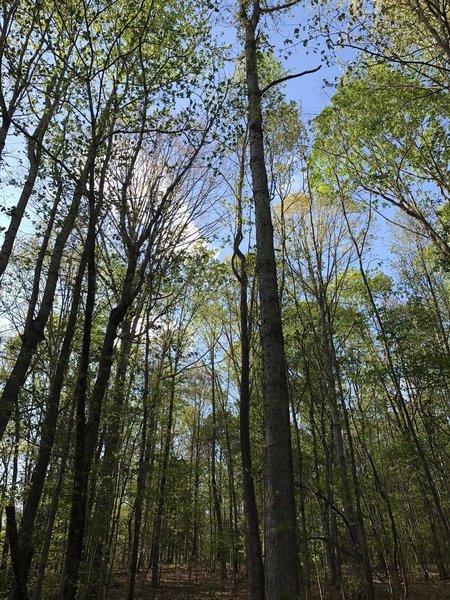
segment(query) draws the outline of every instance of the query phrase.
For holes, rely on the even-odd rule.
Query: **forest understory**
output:
[[[161,572],[161,583],[154,600],[249,600],[246,574],[238,573],[234,579],[230,576],[223,580],[218,573],[212,573],[208,570],[190,569],[182,565],[163,565]],[[448,600],[450,596],[450,581],[443,582],[439,581],[438,573],[433,573],[428,581],[412,580],[409,584],[409,600]],[[342,600],[342,593],[336,590],[330,590],[323,579],[320,585],[316,581],[312,586],[310,600]],[[375,600],[402,599],[402,590],[396,590],[392,593],[389,584],[383,581],[375,575]],[[111,600],[120,600],[125,597],[125,581],[120,579],[120,574],[116,574],[116,585],[112,587],[110,594]],[[141,579],[136,594],[136,600],[146,600],[151,596],[150,591],[151,583],[149,578]],[[348,597],[357,600],[358,595]]]

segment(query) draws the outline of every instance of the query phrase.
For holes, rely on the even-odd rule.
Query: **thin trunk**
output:
[[[201,410],[201,397],[196,404],[196,411],[194,417],[193,439],[194,451],[194,472],[193,495],[192,537],[192,550],[191,555],[195,566],[199,558],[199,499],[200,477],[200,432]]]
[[[117,464],[122,438],[123,413],[127,394],[125,388],[126,378],[134,333],[131,329],[128,318],[124,323],[121,334],[122,342],[118,362],[115,380],[113,385],[112,398],[108,422],[105,434],[104,451],[98,475],[101,482],[96,502],[95,515],[93,526],[92,573],[86,598],[100,598],[106,575],[109,551],[108,537],[115,500],[115,475],[118,471]]]
[[[66,445],[63,451],[60,463],[58,476],[49,511],[43,545],[40,552],[40,556],[37,570],[36,581],[33,596],[33,600],[41,600],[41,593],[50,550],[53,530],[56,519],[59,503],[64,482],[64,478],[70,450],[75,407],[73,404],[71,410],[68,420]]]
[[[213,498],[213,502],[216,526],[217,530],[217,557],[219,561],[221,578],[225,579],[227,575],[226,566],[223,525],[216,473],[216,445],[217,431],[216,408],[216,384],[214,348],[212,348],[210,353],[211,359],[211,394],[212,416],[211,449],[211,483]]]
[[[305,482],[303,462],[303,454],[299,426],[295,408],[292,402],[292,411],[296,442],[298,459],[297,468],[300,496],[300,514],[301,536],[300,544],[301,552],[301,576],[302,596],[304,600],[309,600],[311,589],[311,572],[309,556],[308,541],[308,534],[305,501]]]
[[[155,597],[159,579],[159,573],[161,553],[160,544],[161,546],[162,523],[165,504],[165,497],[169,463],[170,453],[172,442],[173,414],[176,386],[176,375],[178,363],[178,355],[175,355],[173,364],[171,366],[172,375],[171,378],[167,423],[164,438],[162,462],[157,505],[155,518],[154,531],[151,553],[151,582],[152,598]]]
[[[360,433],[354,421],[355,430],[360,444],[370,464],[374,477],[376,488],[385,504],[388,515],[392,535],[393,545],[393,552],[392,557],[394,570],[402,598],[408,598],[408,585],[406,577],[406,571],[403,556],[400,537],[397,528],[393,510],[388,491],[382,481],[374,460],[368,448],[363,435],[364,431]],[[359,397],[357,394],[358,402],[359,404]]]
[[[321,493],[320,468],[314,409],[314,404],[312,401],[310,410],[313,439],[313,447],[316,482],[316,489],[319,496],[324,501],[322,515],[322,526],[324,538],[326,559],[328,567],[330,586],[342,591],[342,564],[341,557],[338,547],[339,543],[336,516],[332,508],[334,499],[332,482],[333,462],[332,453],[329,447],[334,447],[334,432],[332,427],[330,433],[330,444],[327,443],[327,426],[325,422],[324,406],[322,402],[321,409],[320,430],[326,470],[325,475],[325,495]]]
[[[237,553],[237,547],[239,535],[238,514],[237,498],[235,480],[234,466],[230,435],[227,416],[224,404],[225,403],[221,402],[224,422],[224,429],[227,453],[228,478],[229,498],[229,513],[230,535],[232,550],[232,562],[233,578],[234,581],[239,568]]]
[[[61,100],[61,84],[65,72],[53,77],[49,82],[45,91],[45,109],[34,131],[30,136],[27,143],[27,155],[29,163],[29,171],[16,205],[12,211],[10,222],[4,236],[4,240],[0,252],[0,281],[9,262],[15,240],[27,206],[33,192],[41,163],[42,155],[42,146],[46,132],[57,107]]]
[[[84,252],[79,267],[73,291],[72,304],[59,358],[57,364],[47,403],[47,408],[43,422],[38,455],[31,479],[31,483],[25,500],[19,532],[19,543],[24,563],[24,576],[25,584],[27,584],[33,551],[32,538],[35,520],[43,489],[46,475],[55,438],[60,399],[70,354],[72,342],[75,331],[81,294],[81,289],[88,254]]]
[[[150,450],[148,440],[148,423],[149,401],[149,377],[150,343],[148,315],[147,318],[146,338],[145,347],[144,381],[143,400],[143,414],[141,439],[138,468],[136,496],[134,506],[134,519],[130,553],[129,558],[128,569],[127,600],[134,600],[136,574],[137,572],[138,556],[141,530],[143,507],[150,457]]]
[[[343,397],[343,392],[341,387],[340,392],[341,405],[344,416],[344,421],[350,452],[350,467],[356,507],[355,511],[359,549],[361,556],[363,574],[365,590],[365,595],[368,600],[375,600],[375,593],[373,583],[373,575],[371,567],[364,521],[361,505],[361,496],[354,451],[352,433],[350,427],[347,409],[346,409]],[[337,376],[339,382],[339,372],[337,369]]]
[[[90,163],[89,158],[76,187],[71,205],[56,239],[50,260],[46,284],[44,289],[40,308],[36,317],[32,319],[22,336],[22,344],[14,366],[3,390],[0,400],[0,439],[2,438],[9,421],[15,403],[26,378],[28,370],[38,345],[44,338],[45,328],[51,312],[59,275],[60,266],[65,246],[70,234],[73,229],[78,212],[86,181],[87,170]]]
[[[349,233],[351,239],[357,254],[360,271],[368,296],[380,337],[382,342],[389,371],[389,376],[395,389],[396,395],[395,399],[399,412],[403,418],[405,426],[403,432],[412,445],[416,452],[418,466],[421,466],[427,482],[427,487],[431,494],[433,500],[435,511],[440,522],[444,546],[444,554],[450,545],[450,525],[442,505],[428,461],[422,444],[419,438],[406,401],[403,392],[394,363],[391,350],[383,321],[377,306],[367,277],[362,258],[362,251],[357,241],[352,232],[344,202],[341,198],[341,204]],[[447,568],[445,567],[445,579],[447,576]],[[441,547],[438,542],[437,547]]]
[[[15,507],[13,506],[7,506],[6,508],[7,530],[13,571],[15,583],[16,596],[17,600],[28,600],[28,595],[26,586],[24,582],[23,571],[23,563],[18,541]]]
[[[87,500],[88,483],[90,464],[86,451],[86,401],[88,385],[88,376],[90,361],[92,329],[96,290],[96,260],[95,255],[96,233],[96,224],[95,203],[92,184],[89,199],[89,224],[86,242],[88,257],[88,280],[82,346],[74,395],[76,406],[76,435],[74,469],[74,482],[66,553],[63,577],[63,585],[61,595],[62,600],[75,600],[78,583],[78,574],[82,556]]]
[[[128,579],[126,596],[127,600],[134,600],[135,594],[135,585],[138,563],[138,558],[143,510],[145,490],[146,490],[146,479],[149,463],[149,451],[147,439],[148,417],[148,406],[144,405],[141,441],[137,479],[137,485],[136,496],[134,506],[134,518],[128,567]],[[147,402],[146,398],[143,402]]]

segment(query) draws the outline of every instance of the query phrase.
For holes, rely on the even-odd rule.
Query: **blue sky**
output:
[[[295,73],[315,68],[322,64],[320,71],[284,83],[282,89],[288,99],[298,102],[301,108],[305,121],[312,119],[326,106],[334,89],[325,85],[324,80],[333,81],[344,72],[344,59],[350,60],[354,53],[344,52],[335,57],[330,57],[328,66],[320,52],[326,48],[318,42],[309,43],[306,49],[302,42],[302,36],[306,36],[301,27],[307,22],[308,10],[302,5],[276,21],[267,18],[266,23],[270,41],[281,51],[290,50],[291,54],[283,64],[288,72]],[[236,38],[233,12],[218,14],[215,28],[221,41],[231,46],[230,54],[237,58],[241,56],[243,51],[242,42]],[[9,200],[5,202],[11,206],[17,198],[17,191],[9,187],[0,190],[0,200]],[[381,241],[377,246],[377,254],[387,257],[387,244]],[[25,219],[21,227],[21,233],[31,233],[31,224]],[[8,226],[9,218],[0,213],[0,226]],[[299,40],[295,40],[294,31],[297,27],[301,32]],[[282,42],[287,38],[294,39],[293,45],[286,45]]]
[[[343,73],[341,63],[354,57],[354,51],[340,50],[336,58],[332,56],[328,67],[320,54],[323,49],[329,57],[330,54],[322,40],[310,41],[306,48],[302,43],[309,33],[301,29],[306,25],[310,12],[303,2],[299,6],[284,12],[274,20],[270,15],[264,18],[261,22],[269,36],[270,41],[281,54],[288,49],[292,53],[287,59],[282,61],[284,67],[291,73],[301,72],[322,65],[319,72],[288,82],[282,86],[287,98],[299,102],[303,109],[303,113],[306,119],[313,117],[327,104],[333,88],[323,86],[324,80],[332,81]],[[225,6],[221,14],[217,16],[216,27],[220,40],[231,45],[231,52],[236,57],[241,56],[243,51],[242,43],[236,39],[235,20],[235,8],[229,8]],[[299,38],[295,39],[294,30],[300,30]],[[292,40],[292,44],[284,44],[287,39]]]

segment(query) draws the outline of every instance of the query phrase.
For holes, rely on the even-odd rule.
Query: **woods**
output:
[[[12,600],[150,598],[245,598],[251,600],[445,599],[450,592],[449,441],[450,351],[449,73],[450,15],[446,1],[420,0],[304,3],[243,0],[233,3],[202,1],[2,0],[0,28],[0,229],[3,235],[0,262],[0,597]],[[315,115],[302,114],[302,94],[314,94],[312,80],[326,85],[327,102],[317,99]]]

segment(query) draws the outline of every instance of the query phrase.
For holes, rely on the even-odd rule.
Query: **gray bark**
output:
[[[252,17],[247,16],[245,3],[241,3],[241,20],[245,33],[245,52],[249,121],[250,160],[256,223],[257,269],[259,284],[264,380],[265,414],[265,587],[266,600],[293,600],[299,598],[299,567],[297,546],[289,402],[281,313],[278,290],[269,190],[265,160],[261,99],[258,75],[256,34],[260,13],[259,4],[254,2]]]

